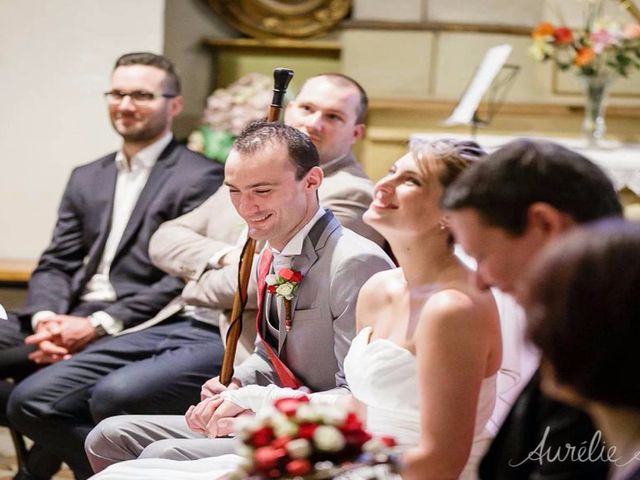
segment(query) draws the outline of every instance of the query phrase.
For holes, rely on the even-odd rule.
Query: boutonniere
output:
[[[291,311],[291,302],[299,285],[303,278],[302,274],[298,271],[293,270],[286,268],[282,268],[277,273],[267,275],[266,280],[267,290],[270,294],[283,298],[285,309],[285,327],[287,332],[290,331],[292,322]]]

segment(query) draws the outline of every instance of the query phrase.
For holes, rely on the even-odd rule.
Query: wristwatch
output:
[[[96,338],[100,338],[105,336],[109,333],[106,331],[99,318],[97,318],[92,315],[88,317],[92,326],[94,330],[94,334]]]

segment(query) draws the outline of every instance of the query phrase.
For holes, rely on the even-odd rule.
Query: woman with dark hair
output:
[[[637,289],[640,284],[640,225],[619,220],[605,220],[571,233],[550,247],[536,263],[529,279],[529,287],[525,302],[528,321],[528,336],[542,352],[542,386],[546,393],[588,412],[606,440],[606,447],[589,453],[583,461],[594,461],[604,458],[610,461],[610,478],[614,480],[640,480],[640,383],[637,378],[638,348],[640,341],[640,296]]]

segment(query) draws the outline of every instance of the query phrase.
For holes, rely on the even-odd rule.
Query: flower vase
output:
[[[585,115],[582,128],[589,146],[597,146],[604,134],[606,129],[604,114],[606,105],[605,104],[609,85],[612,79],[609,75],[597,75],[593,76],[582,76],[585,86],[586,101],[585,106]]]

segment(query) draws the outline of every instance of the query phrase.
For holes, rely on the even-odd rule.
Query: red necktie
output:
[[[256,326],[258,334],[263,346],[269,357],[282,386],[285,387],[296,389],[303,385],[283,362],[265,339],[262,333],[262,325],[264,298],[266,289],[266,277],[269,272],[273,258],[271,250],[266,246],[260,256],[258,263],[258,292]]]

